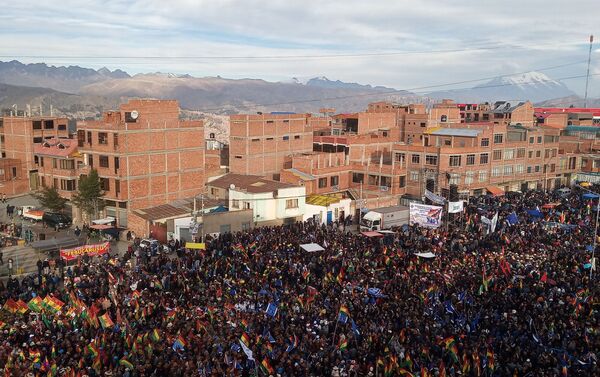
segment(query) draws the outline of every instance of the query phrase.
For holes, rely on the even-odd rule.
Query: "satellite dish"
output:
[[[130,117],[133,119],[137,119],[139,115],[138,111],[134,110],[130,113]]]
[[[229,188],[232,190],[236,188],[236,187],[233,183],[231,184],[230,184]]]

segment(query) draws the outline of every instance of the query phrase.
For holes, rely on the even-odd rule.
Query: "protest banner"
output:
[[[417,224],[424,227],[435,228],[439,227],[441,224],[442,211],[442,207],[436,206],[427,205],[411,202],[409,206],[410,210],[410,224]]]
[[[69,261],[73,260],[81,256],[85,255],[92,256],[103,255],[109,251],[109,242],[104,242],[106,243],[91,245],[84,245],[79,247],[68,249],[60,249],[60,255],[64,260]]]

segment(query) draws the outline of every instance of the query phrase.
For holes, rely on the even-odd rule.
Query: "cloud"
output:
[[[0,17],[1,55],[29,61],[22,56],[35,55],[30,61],[45,61],[52,64],[74,64],[93,67],[123,68],[132,73],[162,71],[193,74],[198,76],[251,77],[273,80],[324,75],[334,79],[406,88],[521,71],[587,59],[587,38],[590,33],[600,34],[595,15],[600,13],[600,3],[594,0],[580,0],[576,7],[560,0],[495,2],[470,0],[457,2],[437,0],[370,1],[342,0],[319,1],[315,0],[133,0],[71,0],[36,2],[32,0],[21,0],[6,8]],[[490,48],[485,50],[317,59],[146,59],[147,56],[179,57],[305,55],[373,53],[396,51],[429,51],[471,49]],[[550,77],[564,77],[585,73],[585,63],[546,72]],[[567,85],[582,93],[585,80],[569,80]],[[593,78],[591,86],[592,95],[600,96],[600,80]]]

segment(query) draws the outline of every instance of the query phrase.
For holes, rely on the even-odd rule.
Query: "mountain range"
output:
[[[365,109],[368,103],[382,100],[405,103],[411,102],[431,104],[443,98],[449,98],[461,102],[476,102],[529,99],[535,102],[566,97],[576,102],[575,94],[563,84],[539,72],[499,77],[469,89],[437,91],[421,96],[409,92],[381,86],[374,86],[316,77],[304,81],[294,78],[285,82],[271,82],[259,79],[228,79],[220,77],[194,77],[188,74],[154,73],[132,75],[118,69],[112,71],[106,68],[96,70],[77,66],[53,66],[42,63],[26,64],[14,60],[9,62],[0,62],[0,110],[15,106],[21,109],[31,106],[33,115],[40,106],[45,114],[52,104],[54,114],[77,118],[98,117],[103,111],[117,108],[118,104],[130,98],[145,98],[178,99],[182,108],[197,113],[227,114],[241,112],[270,111],[318,112],[321,107],[335,108],[337,112],[353,112]]]

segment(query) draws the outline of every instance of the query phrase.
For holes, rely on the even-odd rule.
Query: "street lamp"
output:
[[[600,211],[600,194],[597,193],[593,191],[583,187],[579,185],[577,185],[577,187],[588,192],[593,194],[597,196],[597,201],[596,220],[593,241],[593,245],[591,262],[590,273],[590,282],[591,282],[593,275],[593,271],[595,268],[595,251],[597,243],[598,221],[599,221]]]

